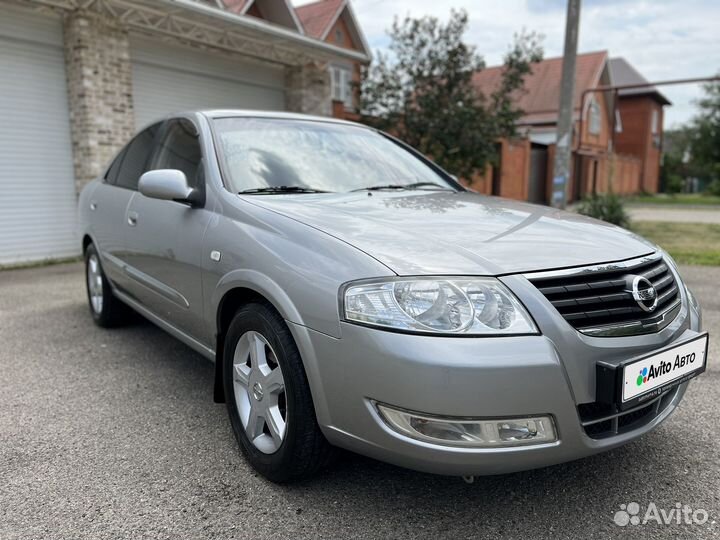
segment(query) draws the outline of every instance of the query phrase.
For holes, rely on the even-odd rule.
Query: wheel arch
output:
[[[215,324],[215,371],[213,397],[215,402],[220,403],[225,402],[222,367],[225,335],[231,321],[238,309],[244,305],[254,302],[264,303],[273,309],[286,321],[290,321],[302,324],[302,319],[299,312],[285,292],[274,282],[265,276],[253,271],[236,271],[229,274],[220,281],[213,296],[211,315]],[[300,344],[296,343],[300,349]]]
[[[90,244],[95,244],[95,243],[92,237],[87,233],[85,233],[82,239],[82,250],[83,254],[84,254]]]

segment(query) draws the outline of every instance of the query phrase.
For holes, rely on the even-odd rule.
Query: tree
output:
[[[515,105],[518,92],[522,91],[524,78],[531,70],[531,64],[543,58],[537,35],[524,33],[516,36],[515,41],[506,55],[502,76],[497,88],[491,95],[484,95],[473,87],[472,75],[486,66],[474,47],[462,41],[468,24],[467,12],[453,10],[446,25],[433,17],[395,19],[389,34],[391,41],[389,55],[377,54],[377,60],[365,75],[362,85],[363,111],[365,122],[395,135],[426,155],[431,157],[447,170],[467,179],[494,159],[497,139],[515,135],[516,121],[523,113]]]
[[[717,180],[720,181],[720,81],[714,81],[703,85],[704,95],[698,102],[700,113],[694,118],[691,126],[692,132],[692,139],[690,143],[690,154],[694,166],[700,173],[699,177],[710,182]]]
[[[692,131],[688,126],[682,126],[677,128],[665,131],[663,137],[663,151],[662,166],[660,175],[662,190],[669,194],[673,194],[681,192],[685,186],[687,179],[695,176],[692,165],[689,160]]]

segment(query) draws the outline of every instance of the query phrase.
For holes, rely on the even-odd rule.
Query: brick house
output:
[[[623,195],[642,191],[657,192],[660,154],[653,141],[662,139],[662,107],[670,103],[654,89],[642,92],[586,92],[594,87],[636,83],[642,77],[623,59],[610,60],[606,51],[577,55],[574,103],[571,175],[567,188],[567,201],[573,201],[593,192],[612,191]],[[516,102],[523,113],[517,124],[519,135],[517,139],[499,141],[500,164],[473,179],[472,187],[481,192],[539,203],[548,203],[552,189],[552,172],[557,131],[559,95],[562,70],[562,57],[547,59],[533,66],[533,72],[525,78],[525,91],[517,95]],[[473,81],[477,89],[489,95],[499,85],[503,67],[499,66],[485,69],[475,74]]]
[[[616,131],[615,144],[616,151],[621,154],[634,156],[641,160],[640,185],[643,192],[656,193],[659,188],[660,167],[662,154],[663,134],[663,107],[671,104],[669,100],[652,85],[642,88],[631,88],[618,91],[618,111],[622,126]],[[621,86],[646,84],[649,82],[623,58],[613,58],[608,61],[613,85]]]
[[[296,12],[308,36],[345,48],[363,52],[369,56],[369,47],[360,28],[350,3],[346,0],[322,0],[297,7]],[[361,80],[362,68],[367,63],[349,59],[338,59],[331,62],[329,66],[331,81],[331,93],[333,106],[332,115],[336,117],[356,121],[360,119],[358,112],[359,100],[358,86]]]
[[[173,111],[196,108],[233,108],[283,110],[322,115],[353,116],[357,97],[345,89],[362,65],[371,61],[368,47],[347,0],[323,0],[296,10],[287,0],[0,0],[0,149],[0,264],[73,256],[79,253],[75,232],[76,191],[97,175],[120,147],[142,126]],[[352,77],[335,79],[336,68],[349,69]]]

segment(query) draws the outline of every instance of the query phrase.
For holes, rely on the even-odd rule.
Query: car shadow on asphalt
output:
[[[135,351],[147,349],[151,353],[133,356],[134,368],[147,371],[148,376],[177,381],[178,385],[163,396],[162,386],[158,386],[159,400],[168,399],[180,392],[193,391],[190,401],[194,415],[200,415],[199,425],[214,435],[222,434],[221,452],[231,452],[233,461],[238,460],[238,476],[228,488],[228,494],[259,482],[284,497],[287,503],[302,508],[312,504],[314,509],[336,509],[339,503],[346,518],[360,521],[370,512],[393,520],[393,512],[403,516],[431,505],[435,513],[461,516],[465,512],[486,512],[490,520],[498,504],[522,506],[522,512],[533,514],[556,513],[558,508],[585,508],[603,518],[627,500],[651,500],[654,493],[667,495],[668,491],[682,500],[684,486],[699,481],[688,477],[689,473],[665,459],[670,449],[692,453],[692,443],[676,430],[663,426],[626,446],[577,461],[525,472],[475,478],[474,483],[468,484],[457,478],[421,473],[386,464],[341,450],[333,464],[314,479],[298,484],[275,487],[259,477],[243,462],[235,445],[224,412],[224,404],[212,404],[213,365],[149,322],[139,319],[128,326],[103,334],[107,347],[126,346]]]

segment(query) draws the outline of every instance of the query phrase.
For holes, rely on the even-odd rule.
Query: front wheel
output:
[[[270,480],[281,483],[305,479],[315,474],[329,459],[331,448],[323,436],[317,423],[309,387],[298,349],[284,321],[269,305],[254,302],[241,308],[234,317],[227,332],[223,357],[225,395],[231,423],[236,437],[245,456],[254,469]]]
[[[103,271],[99,256],[94,245],[90,243],[85,252],[86,287],[90,311],[94,321],[100,327],[107,328],[119,325],[127,321],[130,316],[130,309],[113,295],[111,286]]]

